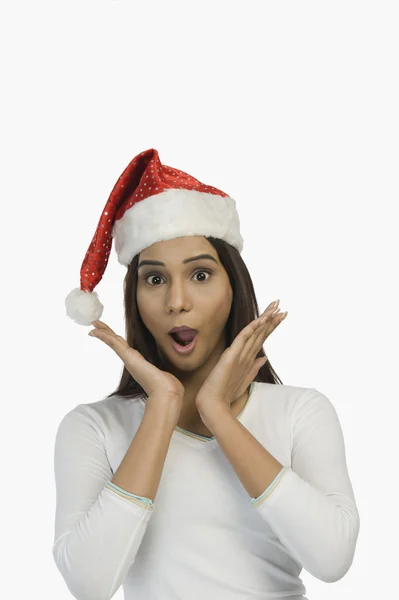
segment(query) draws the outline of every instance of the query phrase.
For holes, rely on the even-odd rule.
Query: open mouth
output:
[[[192,340],[184,341],[178,339],[175,333],[172,333],[171,336],[177,344],[184,346],[187,346],[190,342],[191,344]]]
[[[193,339],[189,341],[183,341],[178,339],[176,335],[172,333],[173,334],[169,334],[171,339],[173,348],[180,354],[187,354],[191,352],[195,347],[198,334],[196,333]]]

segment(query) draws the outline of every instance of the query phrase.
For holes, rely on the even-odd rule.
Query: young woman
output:
[[[53,557],[69,589],[77,600],[108,600],[123,586],[125,600],[147,600],[265,598],[305,599],[306,590],[300,577],[302,567],[324,582],[335,582],[345,575],[353,561],[359,529],[359,516],[347,467],[342,430],[333,403],[317,389],[283,385],[264,354],[263,343],[286,317],[273,301],[260,316],[251,278],[240,254],[243,247],[235,201],[217,188],[205,185],[185,172],[162,165],[154,148],[137,155],[120,176],[106,204],[81,268],[81,285],[66,297],[67,314],[78,324],[95,326],[90,333],[116,352],[124,364],[119,388],[101,400],[77,405],[63,417],[57,432],[55,446],[56,513]],[[100,318],[103,308],[94,289],[104,273],[114,236],[119,262],[127,267],[124,289],[126,337],[119,336]]]

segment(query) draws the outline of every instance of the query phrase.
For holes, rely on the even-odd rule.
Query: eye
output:
[[[159,278],[162,277],[158,274],[151,274],[144,276],[143,280],[147,283],[147,280],[151,277],[155,277]],[[149,285],[153,286],[152,284]]]
[[[151,273],[149,274],[144,276],[143,278],[146,283],[148,283],[148,281],[151,277],[163,279],[163,278],[160,274],[156,273]],[[193,275],[194,276],[198,275],[200,273],[207,273],[208,275],[212,275],[211,271],[207,269],[201,269],[196,271]],[[159,285],[150,283],[149,285],[152,287],[156,287]],[[197,280],[198,283],[202,283],[202,281],[207,281],[208,278],[199,281]]]
[[[211,271],[202,269],[203,270],[198,270],[194,275],[194,276],[199,274],[200,273],[206,273],[210,275],[211,275]],[[203,280],[201,281],[206,281],[207,279]]]

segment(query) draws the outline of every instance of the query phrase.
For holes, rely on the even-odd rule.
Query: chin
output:
[[[176,356],[170,356],[162,352],[161,351],[162,363],[162,369],[170,372],[174,374],[183,373],[189,373],[198,370],[201,366],[201,364],[198,364],[198,359],[194,361],[192,357],[186,357],[183,361],[183,357]],[[191,358],[191,360],[188,359]]]

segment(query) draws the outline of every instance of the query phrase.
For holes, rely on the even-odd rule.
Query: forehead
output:
[[[204,236],[185,236],[155,243],[141,251],[139,255],[139,261],[146,259],[162,260],[165,262],[169,261],[171,262],[178,261],[180,264],[183,259],[188,258],[197,254],[207,253],[217,258],[217,253],[213,247]]]

